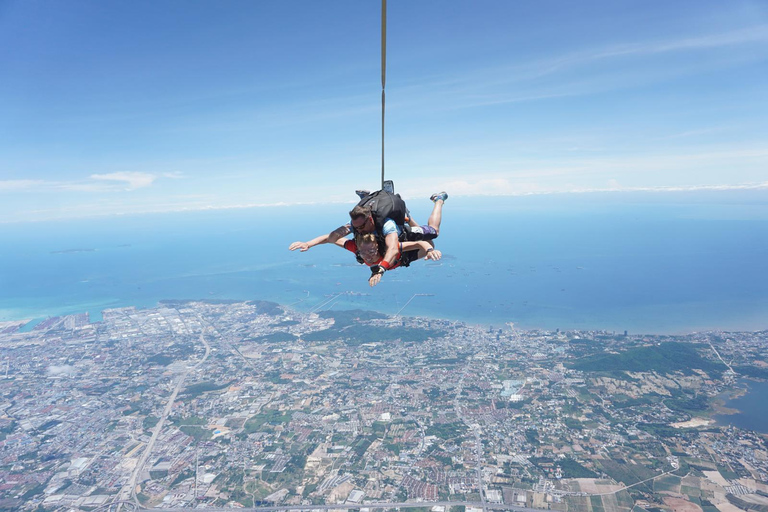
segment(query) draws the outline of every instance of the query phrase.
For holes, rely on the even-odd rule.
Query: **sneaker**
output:
[[[361,199],[365,198],[366,196],[370,195],[370,191],[366,190],[356,190],[355,192],[359,197]]]
[[[433,202],[437,202],[435,201],[440,200],[444,201],[448,199],[448,195],[445,191],[433,194],[430,198]]]

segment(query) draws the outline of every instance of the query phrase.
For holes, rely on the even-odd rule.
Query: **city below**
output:
[[[679,335],[641,335],[600,331],[524,331],[509,325],[482,327],[446,320],[392,316],[362,310],[302,312],[270,302],[166,301],[151,309],[122,308],[103,311],[101,322],[91,322],[87,313],[50,318],[40,322],[0,322],[0,510],[258,509],[263,511],[408,509],[424,512],[481,512],[489,510],[557,510],[565,512],[733,512],[741,509],[768,512],[768,434],[717,423],[727,401],[768,380],[768,332],[708,332]]]

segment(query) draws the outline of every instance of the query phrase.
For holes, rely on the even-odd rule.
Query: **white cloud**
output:
[[[80,182],[66,182],[56,183],[50,182],[48,185],[58,190],[72,191],[77,192],[88,192],[92,193],[97,192],[109,192],[115,189],[111,184],[106,183]]]
[[[656,65],[632,72],[631,68],[614,69],[622,58],[628,63],[635,59],[648,56],[689,52],[702,52],[738,46],[755,45],[756,51],[750,54],[739,53],[742,60],[765,59],[768,39],[768,25],[764,24],[737,30],[660,40],[619,43],[566,52],[530,61],[465,71],[464,78],[454,76],[442,77],[430,77],[427,81],[409,86],[405,99],[412,95],[422,108],[426,104],[440,103],[442,109],[477,107],[526,102],[589,95],[662,82],[673,78],[733,66],[735,55],[713,57],[706,59],[693,59],[685,65],[667,66],[664,60],[655,60]],[[574,78],[573,73],[580,70],[582,74]],[[601,65],[598,72],[593,68]]]
[[[714,133],[721,133],[727,131],[731,129],[731,127],[713,127],[711,128],[705,128],[681,132],[659,137],[659,140],[671,140],[683,138],[697,137],[701,135],[708,135]]]
[[[662,186],[624,186],[614,179],[606,180],[605,185],[590,186],[568,183],[557,185],[515,181],[514,179],[485,177],[476,179],[451,180],[437,184],[440,189],[447,190],[451,197],[497,197],[534,196],[565,194],[655,192],[735,191],[740,190],[768,190],[768,181],[751,183]],[[81,204],[48,209],[30,210],[5,217],[0,216],[0,224],[95,217],[105,217],[126,215],[265,208],[328,204],[339,204],[342,211],[355,202],[354,200],[339,201],[330,199],[322,201],[281,201],[257,203],[229,203],[212,200],[186,200],[181,196],[178,201],[154,202],[140,204],[130,203],[101,203]],[[402,190],[402,197],[408,201],[424,201],[437,189],[433,183],[427,188],[411,188]]]
[[[139,172],[114,172],[116,173],[104,174],[94,174],[90,176],[93,179],[98,180],[122,182],[126,183],[126,190],[133,190],[149,186],[156,180],[156,176],[152,174]]]
[[[514,196],[595,192],[631,192],[648,191],[661,192],[768,189],[768,183],[759,174],[747,173],[748,177],[730,179],[717,169],[733,165],[733,161],[747,161],[757,166],[768,157],[768,152],[756,149],[727,150],[696,154],[656,155],[625,157],[570,159],[565,163],[558,160],[546,162],[523,161],[507,162],[506,170],[477,169],[470,173],[459,173],[446,169],[442,178],[413,176],[399,188],[402,196],[407,199],[427,197],[437,190],[446,190],[451,196]]]
[[[610,192],[684,192],[707,191],[750,190],[761,190],[768,189],[768,182],[733,184],[685,185],[675,186],[623,186],[615,179],[609,180],[606,187],[593,187],[568,184],[561,186],[543,186],[533,183],[516,183],[510,180],[498,179],[496,180],[461,181],[446,183],[446,190],[457,190],[451,195],[460,196],[514,196],[560,194],[572,194]]]
[[[519,70],[524,72],[515,76],[526,80],[538,78],[560,71],[566,68],[587,64],[593,61],[625,56],[658,54],[679,51],[701,50],[725,47],[743,44],[758,43],[768,41],[768,25],[760,25],[753,27],[727,32],[659,41],[616,44],[600,49],[596,48],[588,50],[579,51],[553,58],[531,63]]]
[[[152,185],[158,176],[153,174],[140,172],[116,172],[104,174],[92,174],[89,181],[60,181],[33,179],[17,180],[0,180],[0,193],[23,191],[35,192],[56,191],[65,191],[99,193],[113,192],[117,190],[131,191]],[[162,173],[162,178],[179,179],[184,177],[181,172]]]
[[[45,182],[41,180],[4,180],[0,182],[0,192],[12,191],[16,191],[30,189],[38,187],[45,184]]]
[[[768,25],[758,25],[756,26],[722,33],[651,43],[640,43],[621,45],[601,53],[595,54],[593,58],[601,58],[637,54],[649,54],[715,48],[768,41]]]

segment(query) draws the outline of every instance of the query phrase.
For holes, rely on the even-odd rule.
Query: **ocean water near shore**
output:
[[[741,381],[747,388],[747,392],[735,398],[730,398],[726,400],[724,406],[727,410],[736,411],[732,414],[719,414],[713,417],[717,424],[721,426],[731,425],[746,430],[753,430],[764,434],[768,434],[768,410],[765,406],[764,400],[768,393],[768,382],[764,381],[746,380]]]
[[[151,307],[164,299],[196,299],[271,300],[303,310],[363,308],[387,313],[445,318],[500,327],[510,322],[522,328],[601,329],[650,333],[675,333],[709,329],[759,330],[768,328],[768,191],[601,194],[476,199],[451,197],[446,204],[439,246],[445,257],[439,262],[419,262],[386,275],[380,287],[367,287],[368,270],[356,264],[350,252],[323,245],[301,254],[286,250],[291,241],[310,239],[343,223],[350,205],[301,206],[146,215],[42,223],[0,224],[0,321],[86,312],[96,321],[104,308],[128,306]],[[409,199],[409,205],[417,220],[426,220],[432,203],[425,199]]]

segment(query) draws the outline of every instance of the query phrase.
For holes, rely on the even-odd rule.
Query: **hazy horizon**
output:
[[[338,294],[326,307],[371,309],[394,315],[408,303],[402,314],[461,320],[475,324],[500,326],[511,321],[522,328],[583,328],[655,333],[678,333],[705,329],[752,330],[767,329],[768,285],[764,262],[768,260],[768,195],[759,191],[705,192],[690,193],[625,193],[499,198],[448,198],[438,245],[445,257],[438,263],[415,262],[410,268],[391,272],[377,288],[367,287],[367,269],[358,265],[348,252],[324,245],[303,253],[287,251],[291,242],[310,239],[347,221],[348,205],[317,205],[141,215],[0,226],[0,234],[11,249],[0,255],[0,318],[8,320],[125,306],[152,307],[161,299],[206,299],[269,300],[309,310]],[[414,218],[425,222],[432,204],[427,198],[408,200]],[[417,293],[432,296],[407,302]]]

